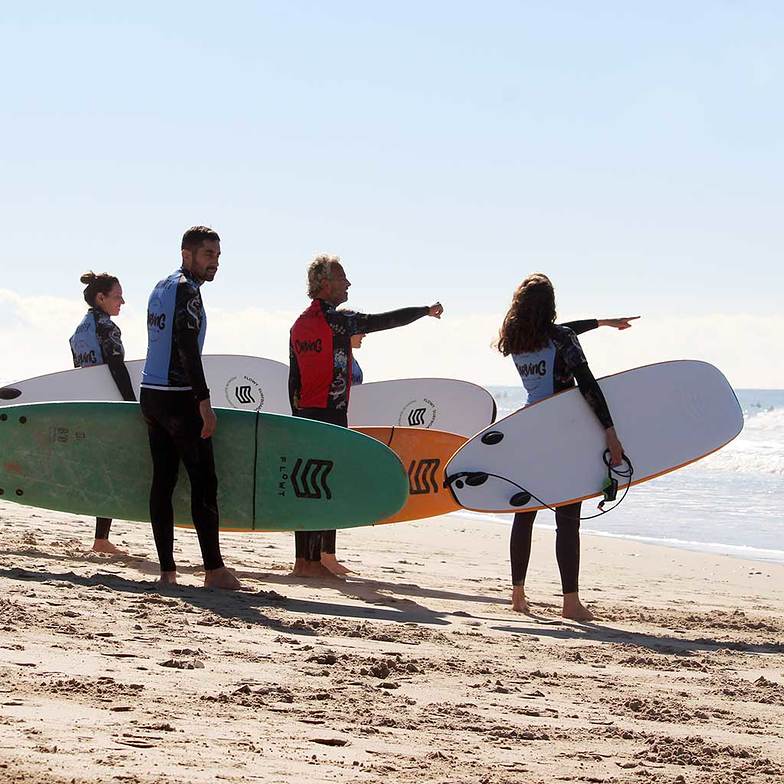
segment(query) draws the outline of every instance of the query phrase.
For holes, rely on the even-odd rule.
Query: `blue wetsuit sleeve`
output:
[[[188,376],[195,397],[198,402],[210,398],[210,392],[206,382],[201,357],[201,352],[198,339],[203,317],[202,303],[197,289],[181,283],[177,290],[173,330],[173,338],[176,349],[179,353],[183,366]]]
[[[586,319],[584,320],[580,320],[568,322],[561,325],[570,329],[576,334],[578,335],[592,330],[598,328],[598,319]]]

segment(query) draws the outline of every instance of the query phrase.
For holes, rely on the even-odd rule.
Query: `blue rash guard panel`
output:
[[[515,354],[512,357],[527,394],[526,406],[550,396],[554,393],[554,365],[556,349],[553,341],[549,340],[547,345],[538,351]]]
[[[357,385],[363,383],[363,372],[359,364],[352,354],[351,363],[351,373],[352,385]]]
[[[107,314],[99,308],[90,308],[69,341],[75,368],[89,367],[106,364],[124,401],[135,401],[135,396],[129,374],[124,363],[125,354],[120,330]]]
[[[210,396],[204,378],[200,355],[204,344],[207,322],[200,291],[200,284],[186,270],[180,269],[157,284],[150,296],[148,304],[148,350],[142,378],[142,387],[170,391],[182,391],[193,390],[199,400],[205,399]]]
[[[91,307],[78,326],[69,341],[75,369],[94,366],[105,364],[98,335],[97,321],[99,317],[98,312]],[[107,315],[103,314],[104,318],[111,324],[113,324]]]
[[[591,372],[575,331],[567,325],[552,325],[547,345],[538,351],[518,353],[511,355],[527,393],[526,407],[558,392],[574,387],[576,382],[583,396],[604,428],[613,427],[613,421],[603,394]],[[582,331],[588,331],[597,325],[595,320],[574,323]]]

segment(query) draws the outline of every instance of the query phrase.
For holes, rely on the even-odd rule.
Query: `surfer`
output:
[[[623,448],[617,435],[605,398],[588,365],[576,335],[601,326],[608,326],[621,330],[629,329],[636,317],[580,321],[559,325],[555,323],[556,314],[554,289],[548,277],[538,272],[527,277],[516,290],[500,330],[497,348],[505,356],[512,356],[527,393],[526,406],[574,386],[576,381],[581,393],[603,427],[612,466],[622,462]],[[567,618],[584,621],[593,619],[592,613],[580,602],[578,591],[580,550],[579,530],[581,502],[556,508],[556,557],[561,577],[563,596],[562,616]],[[515,611],[527,613],[529,608],[524,588],[530,553],[535,510],[515,513],[510,542],[510,554],[513,590],[512,607]]]
[[[118,315],[125,302],[121,285],[117,277],[104,273],[97,274],[91,271],[81,275],[80,282],[85,285],[83,295],[89,309],[69,341],[75,369],[106,364],[124,401],[136,401],[129,374],[124,361],[125,354],[120,330],[111,318]],[[112,555],[125,554],[109,541],[112,519],[103,517],[96,517],[95,536],[92,551]]]
[[[358,385],[363,383],[364,375],[362,369],[353,354],[357,349],[361,348],[363,341],[367,334],[363,333],[359,333],[351,336],[352,359],[351,368],[351,381],[352,385]]]
[[[320,563],[334,574],[341,575],[351,573],[349,569],[336,560],[336,530],[321,531],[321,552]],[[360,348],[365,337],[366,333],[358,333],[351,336],[351,386],[363,384],[363,372],[354,354],[355,349]],[[355,312],[346,310],[341,312],[353,313]]]
[[[215,278],[219,265],[220,237],[213,229],[197,225],[184,232],[181,245],[182,266],[157,284],[150,295],[148,307],[148,349],[142,380],[140,404],[148,429],[153,466],[153,476],[150,497],[150,515],[161,572],[160,584],[176,584],[176,567],[173,554],[174,540],[174,520],[172,497],[177,481],[180,460],[184,464],[190,480],[192,518],[199,540],[205,571],[204,587],[235,590],[241,588],[239,581],[224,565],[219,546],[219,514],[217,502],[217,480],[211,439],[217,424],[203,370],[201,354],[206,331],[206,320],[200,290],[202,284]]]
[[[431,306],[411,307],[379,314],[370,314],[337,310],[338,306],[347,301],[350,283],[338,256],[318,255],[308,267],[308,294],[312,303],[297,319],[291,329],[289,346],[290,354],[289,397],[293,415],[346,427],[353,365],[351,336],[405,326],[425,316],[440,318],[444,308],[437,302]],[[295,531],[295,562],[292,576],[326,577],[350,572],[335,557],[335,531]]]

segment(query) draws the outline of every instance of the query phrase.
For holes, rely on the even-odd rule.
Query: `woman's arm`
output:
[[[128,371],[123,360],[116,357],[108,357],[106,363],[118,389],[124,401],[135,402],[136,399]]]

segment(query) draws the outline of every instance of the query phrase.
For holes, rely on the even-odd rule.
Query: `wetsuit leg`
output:
[[[193,429],[180,454],[190,478],[191,490],[191,510],[192,518],[198,537],[205,570],[214,570],[224,566],[219,544],[219,514],[217,500],[218,485],[214,462],[212,438],[202,439],[200,435],[203,423],[196,411],[196,419],[192,423]]]
[[[105,540],[109,538],[112,519],[107,518],[97,517],[96,520],[95,535],[95,539],[100,540]]]
[[[217,569],[223,565],[219,544],[219,518],[217,504],[217,480],[211,439],[201,439],[202,424],[197,405],[190,392],[160,392],[144,389],[141,396],[142,410],[148,425],[150,444],[153,461],[153,482],[150,501],[150,513],[162,571],[173,571],[173,511],[171,499],[177,479],[179,460],[183,462],[189,475],[191,487],[191,515],[199,539],[205,570]]]
[[[580,522],[581,502],[556,508],[555,516],[557,529],[556,538],[556,556],[561,578],[563,594],[578,592],[580,553]]]
[[[321,551],[325,553],[334,555],[336,552],[336,530],[321,531]]]
[[[536,516],[535,510],[527,512],[519,512],[515,514],[510,540],[510,557],[513,586],[524,586],[530,557],[533,524]]]
[[[294,531],[295,541],[295,559],[304,559],[306,556],[307,548],[309,539],[307,531]]]
[[[320,561],[322,552],[334,555],[336,551],[336,530],[329,531],[301,532],[303,536],[301,545],[295,533],[295,558],[303,557],[308,561]],[[324,408],[325,409],[310,408],[295,411],[294,416],[320,421],[347,428],[347,413],[342,411]],[[302,548],[304,555],[299,556]]]
[[[161,571],[166,572],[177,571],[173,555],[174,539],[174,516],[172,502],[172,494],[177,483],[179,458],[174,441],[166,430],[150,412],[149,416],[143,401],[142,410],[148,425],[148,436],[153,465],[153,474],[149,504],[152,529]],[[145,391],[143,390],[140,397],[144,401]]]

